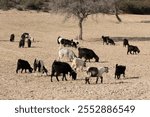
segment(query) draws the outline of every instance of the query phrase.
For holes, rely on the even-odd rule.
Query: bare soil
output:
[[[102,15],[100,14],[96,16],[90,17],[84,23],[84,40],[80,42],[80,47],[85,47],[93,49],[100,58],[100,63],[95,63],[93,59],[92,61],[87,63],[87,66],[96,66],[98,67],[105,66],[109,67],[109,73],[103,75],[104,79],[104,83],[102,85],[101,83],[95,84],[96,78],[92,78],[90,86],[84,82],[85,74],[86,73],[78,71],[78,76],[76,81],[72,81],[72,79],[68,77],[68,81],[61,81],[61,77],[59,77],[60,81],[58,83],[54,77],[52,83],[50,80],[50,76],[42,76],[36,73],[28,74],[30,73],[20,73],[16,74],[16,64],[18,59],[24,59],[29,61],[32,66],[35,58],[40,59],[44,61],[45,65],[51,75],[51,66],[53,61],[58,58],[58,54],[59,46],[57,43],[57,38],[59,35],[63,37],[71,39],[76,37],[79,31],[78,27],[78,23],[76,19],[71,19],[64,23],[64,17],[60,15],[56,15],[48,13],[37,12],[29,11],[21,11],[12,10],[8,11],[0,11],[0,80],[0,99],[65,99],[63,100],[72,99],[87,99],[91,100],[96,99],[96,100],[109,99],[113,100],[114,99],[150,99],[150,43],[149,39],[150,35],[150,23],[144,23],[142,22],[150,20],[150,15],[130,15],[126,14],[120,16],[124,22],[118,23],[114,16],[110,15]],[[23,32],[28,32],[35,38],[35,42],[32,44],[32,48],[27,48],[27,44],[25,48],[18,48],[20,37]],[[138,55],[127,55],[127,48],[123,47],[122,40],[125,37],[129,37],[130,44],[135,45],[139,47],[141,51]],[[127,69],[125,78],[122,77],[118,80],[114,79],[115,65],[117,64],[126,65]],[[101,39],[101,35],[108,35],[111,37],[123,37],[116,41],[116,46],[111,46],[103,45]],[[9,42],[9,38],[11,33],[14,33],[16,37],[14,42]],[[71,49],[78,55],[78,49],[69,48]],[[69,60],[64,59],[65,62]]]

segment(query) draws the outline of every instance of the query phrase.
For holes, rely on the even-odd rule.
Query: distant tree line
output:
[[[4,10],[9,10],[7,9],[15,8],[19,10],[30,10],[43,11],[48,12],[57,13],[61,14],[65,16],[65,19],[72,18],[72,17],[76,19],[77,19],[78,23],[79,29],[78,39],[81,40],[83,39],[83,23],[90,15],[94,15],[99,13],[106,14],[110,14],[116,16],[116,19],[120,22],[122,21],[118,14],[122,13],[150,14],[150,0],[0,0],[0,8]]]
[[[49,8],[48,10],[49,6],[49,0],[0,0],[0,9],[5,10],[13,9],[14,8],[20,10],[32,10],[45,11],[47,10],[48,12]]]
[[[119,7],[121,8],[118,8],[124,12],[124,13],[135,14],[144,14],[142,15],[146,14],[150,14],[150,0],[124,0],[120,1],[120,6]]]
[[[47,11],[51,10],[51,2],[53,2],[56,0],[0,0],[0,9],[7,10],[14,8],[18,9],[19,10],[35,10],[49,12]],[[119,9],[122,13],[139,14],[150,14],[150,0],[120,0],[119,5]],[[106,1],[111,1],[109,0],[103,0]],[[61,1],[63,0],[59,0]],[[90,0],[92,1],[94,0]]]

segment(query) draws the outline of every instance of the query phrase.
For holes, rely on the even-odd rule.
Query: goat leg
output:
[[[101,77],[101,83],[103,83],[103,77],[101,75],[100,79]]]
[[[65,80],[67,81],[66,75],[64,75]]]
[[[57,74],[56,77],[57,81],[59,81],[58,76]]]
[[[53,75],[51,75],[51,82],[53,82],[52,79]]]
[[[97,77],[96,82],[97,85],[98,81],[99,77]]]
[[[90,84],[89,79],[89,77],[86,77],[85,80],[85,84],[88,84],[86,83]]]
[[[23,70],[23,68],[21,71],[22,74]]]
[[[124,72],[123,77],[125,77],[125,73]]]

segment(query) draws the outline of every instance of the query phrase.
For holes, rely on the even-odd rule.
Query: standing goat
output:
[[[119,80],[122,73],[125,78],[125,74],[126,66],[116,64],[115,75],[115,79],[117,76],[117,80],[118,78]]]
[[[74,67],[75,71],[78,67],[80,70],[83,70],[83,67],[86,67],[86,62],[79,58],[74,58],[71,65],[73,69]]]
[[[87,83],[90,84],[90,80],[89,82],[90,77],[97,77],[96,82],[97,85],[99,77],[101,78],[101,83],[103,83],[103,78],[102,74],[106,72],[107,74],[109,71],[108,67],[99,67],[101,68],[94,67],[90,67],[89,69],[88,67],[87,74],[87,78],[86,76],[85,80],[86,85]]]
[[[59,61],[61,59],[65,56],[71,61],[76,57],[75,53],[71,50],[66,48],[61,48],[59,51]]]
[[[129,45],[129,41],[126,39],[124,39],[123,42],[123,46],[125,47]]]

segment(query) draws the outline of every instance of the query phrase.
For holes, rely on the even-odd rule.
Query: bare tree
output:
[[[81,40],[83,39],[82,34],[83,36],[83,20],[84,22],[86,18],[90,15],[96,14],[99,13],[109,14],[110,12],[110,7],[107,6],[107,2],[109,1],[106,0],[51,0],[51,3],[54,3],[52,4],[51,5],[52,12],[53,11],[61,13],[65,13],[66,14],[66,18],[74,17],[78,19],[79,31],[79,39]]]
[[[115,15],[118,21],[121,22],[122,22],[121,18],[119,16],[119,6],[120,0],[114,0],[114,7]]]

